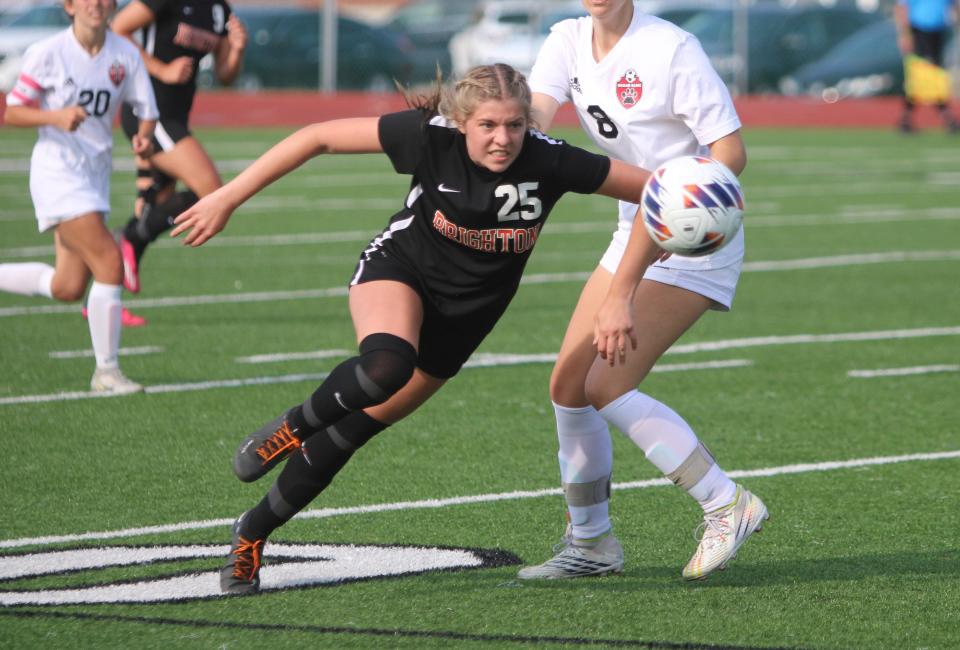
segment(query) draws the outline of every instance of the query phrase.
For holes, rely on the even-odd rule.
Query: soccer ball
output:
[[[641,211],[644,225],[653,241],[663,250],[679,256],[696,257],[714,253],[730,242],[741,226],[744,207],[743,193],[737,177],[723,163],[701,156],[683,156],[667,161],[655,170],[645,186],[641,199]]]

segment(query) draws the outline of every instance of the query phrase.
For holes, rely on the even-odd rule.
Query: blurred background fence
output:
[[[315,0],[311,2],[232,0],[232,4],[251,34],[242,72],[234,87],[248,93],[268,89],[393,92],[395,81],[414,87],[430,83],[438,66],[445,75],[458,75],[473,65],[503,60],[527,73],[552,23],[585,13],[579,0]],[[897,95],[902,89],[903,67],[892,19],[893,0],[793,0],[639,0],[637,8],[675,23],[697,36],[714,65],[736,96],[753,95],[803,96],[831,103],[842,99]],[[0,0],[0,91],[9,91],[20,69],[22,53],[28,45],[68,24],[60,2],[53,0]],[[953,70],[955,88],[960,60],[958,38],[950,37],[946,65]],[[203,61],[197,74],[201,88],[216,88],[211,61]]]

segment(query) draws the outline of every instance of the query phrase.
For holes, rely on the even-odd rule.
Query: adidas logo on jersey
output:
[[[581,94],[582,94],[582,90],[579,82],[578,77],[574,76],[569,81],[570,88]]]

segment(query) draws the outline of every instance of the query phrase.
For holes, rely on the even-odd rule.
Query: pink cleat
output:
[[[124,273],[123,285],[130,293],[140,293],[140,285],[137,258],[133,246],[126,238],[121,235],[119,239],[119,244],[122,256]]]
[[[141,327],[146,325],[148,321],[143,317],[130,312],[127,308],[123,308],[121,314],[121,325],[124,327]],[[88,318],[88,311],[86,307],[83,307],[81,312],[84,319]]]

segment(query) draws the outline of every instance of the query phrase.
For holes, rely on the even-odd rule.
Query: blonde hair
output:
[[[520,104],[528,124],[533,125],[531,110],[531,92],[524,75],[509,65],[501,63],[473,67],[459,80],[452,85],[444,83],[439,68],[431,94],[425,95],[413,96],[401,88],[410,107],[419,109],[430,115],[440,114],[462,124],[470,117],[481,103],[491,100],[515,100]]]

